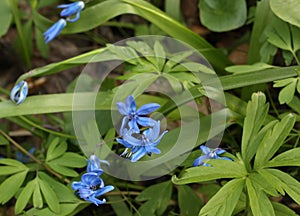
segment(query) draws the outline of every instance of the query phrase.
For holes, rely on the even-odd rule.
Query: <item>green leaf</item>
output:
[[[288,174],[283,172],[279,170],[273,169],[267,169],[268,172],[279,179],[276,183],[281,186],[292,199],[299,204],[300,204],[300,182],[295,179]]]
[[[67,143],[65,141],[61,141],[58,137],[55,137],[51,142],[48,149],[46,157],[46,161],[50,161],[54,159],[59,157],[65,153],[67,149]]]
[[[268,69],[276,67],[277,66],[270,65],[263,62],[259,62],[251,65],[237,65],[226,67],[225,70],[232,73],[237,74],[244,73],[248,73],[256,71],[265,70],[263,69]]]
[[[55,171],[65,176],[67,176],[76,177],[80,175],[74,170],[64,166],[58,164],[54,161],[49,161],[51,162],[47,163],[48,166]]]
[[[33,181],[28,182],[24,188],[22,190],[20,194],[17,199],[15,206],[15,212],[16,214],[20,214],[24,209],[29,201],[29,200],[32,195],[36,185],[35,182],[35,180],[31,180]]]
[[[299,158],[300,152],[300,148],[295,148],[284,152],[278,155],[266,164],[266,167],[270,167],[287,166],[300,166],[300,156]]]
[[[279,99],[280,104],[288,103],[291,102],[295,93],[295,91],[297,80],[295,80],[295,81],[291,83],[286,86],[280,91],[278,99]]]
[[[289,134],[293,127],[295,123],[295,116],[291,114],[288,114],[279,122],[275,124],[274,128],[267,133],[266,134],[264,138],[257,151],[254,164],[254,168],[257,169],[265,165],[267,162],[276,152],[284,142],[284,141]]]
[[[21,172],[11,176],[3,181],[1,185],[0,186],[0,191],[1,195],[0,199],[0,203],[4,204],[10,200],[17,192],[23,183],[27,174],[27,170],[22,172]]]
[[[296,79],[297,81],[297,78],[287,78],[288,79],[276,80],[275,79],[274,83],[273,87],[280,87],[287,86],[289,84],[294,82],[295,80]]]
[[[83,167],[87,165],[87,161],[86,158],[76,153],[72,152],[67,152],[60,157],[52,161],[53,162],[60,165],[70,167],[79,168]]]
[[[203,204],[202,200],[200,198],[191,188],[191,187],[185,185],[182,185],[178,186],[178,202],[180,210],[180,215],[185,216],[193,215],[197,215],[198,214],[200,209]]]
[[[250,173],[248,177],[253,184],[255,184],[255,186],[261,190],[261,188],[265,192],[274,197],[278,197],[278,193],[275,187],[271,184],[266,184],[266,183],[268,179],[265,179],[261,174],[257,173],[253,172],[255,173]]]
[[[120,195],[114,195],[110,196],[108,195],[106,196],[108,200],[111,204],[110,204],[114,211],[114,214],[117,216],[132,215],[132,214],[125,202],[119,202],[125,198]],[[120,192],[121,195],[121,193],[119,189],[115,187],[114,192]],[[131,202],[129,199],[128,202]]]
[[[12,15],[8,2],[10,0],[3,0],[1,1],[0,2],[0,21],[1,19],[0,26],[0,37],[1,37],[6,34],[7,30],[8,31],[10,24],[12,20]]]
[[[245,120],[244,121],[244,125],[242,139],[242,156],[247,164],[248,164],[254,155],[258,147],[259,143],[255,142],[254,143],[255,138],[262,126],[264,122],[268,112],[269,106],[266,102],[266,98],[264,94],[261,92],[256,93],[252,94],[252,101],[248,102]]]
[[[32,196],[33,204],[34,208],[42,208],[43,206],[43,199],[40,188],[38,176],[35,180],[35,187],[33,193],[33,198]]]
[[[299,12],[300,8],[299,1],[297,0],[286,0],[283,5],[281,0],[270,0],[270,6],[273,12],[279,17],[285,21],[297,26],[300,28],[300,17]]]
[[[142,191],[141,194],[136,197],[136,201],[144,201],[149,200],[139,208],[139,213],[142,215],[151,215],[151,213],[149,212],[155,213],[158,215],[162,215],[168,206],[172,193],[172,183],[169,181],[165,181],[167,182],[160,183],[149,187]],[[156,194],[160,194],[159,198]]]
[[[51,210],[56,213],[60,213],[60,208],[59,201],[56,194],[55,193],[51,186],[45,181],[41,179],[39,179],[39,183],[41,191],[46,202]]]
[[[0,160],[0,165],[4,165],[5,166],[0,166],[0,176],[3,175],[9,175],[14,174],[20,172],[27,171],[28,169],[24,164],[18,161],[13,159],[4,158]]]
[[[247,190],[250,202],[250,206],[253,214],[253,216],[262,216],[260,215],[269,216],[274,216],[275,214],[273,207],[269,199],[265,193],[248,178],[247,177],[246,182]]]
[[[198,182],[202,182],[223,178],[240,178],[244,177],[248,174],[247,173],[244,166],[242,162],[232,161],[223,160],[219,160],[215,159],[217,160],[209,160],[207,163],[211,164],[213,166],[205,166],[193,167],[186,170],[180,178],[178,178],[175,176],[172,177],[172,182],[175,184],[180,184],[178,185],[185,184]]]
[[[267,183],[268,181],[268,185],[269,183],[271,187],[276,188],[276,189],[281,195],[285,195],[285,194],[284,190],[280,184],[277,183],[281,181],[280,180],[269,172],[267,169],[261,169],[257,171],[259,172],[258,173],[264,178]]]
[[[213,31],[222,32],[232,30],[242,26],[245,22],[247,17],[247,8],[245,0],[220,0],[216,1],[206,0],[202,0],[199,2],[200,16],[200,20],[204,26]]]
[[[206,215],[204,216],[225,215],[231,215],[234,210],[234,209],[238,202],[245,184],[245,180],[243,179],[234,179],[225,184],[208,202],[201,210],[199,214],[199,216]]]
[[[273,206],[275,213],[276,211],[276,216],[297,216],[297,214],[292,210],[288,207],[283,204],[276,202],[271,202]]]

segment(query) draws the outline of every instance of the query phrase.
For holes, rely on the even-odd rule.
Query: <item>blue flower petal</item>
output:
[[[226,152],[226,150],[219,148],[218,148],[214,150],[217,155],[218,155],[222,154]]]
[[[84,7],[85,5],[83,1],[77,1],[79,2],[74,2],[74,3],[58,5],[57,7],[60,8],[65,8],[65,9],[61,11],[60,16],[64,17],[68,17],[79,13]]]
[[[120,114],[125,115],[127,115],[129,111],[127,105],[126,107],[125,103],[121,102],[117,102],[116,104],[117,108],[120,113]]]
[[[126,105],[128,108],[128,112],[129,112],[128,114],[136,111],[136,104],[133,96],[131,95],[129,95],[126,99]]]
[[[131,160],[132,162],[136,162],[137,161],[144,156],[147,152],[145,148],[142,147],[137,150],[139,151],[137,151],[132,155]]]
[[[201,151],[205,154],[207,154],[211,153],[211,149],[203,145],[200,146]]]
[[[87,185],[81,182],[81,181],[79,182],[72,182],[72,189],[74,190],[78,190],[82,188],[87,187]]]
[[[203,155],[194,160],[193,165],[194,166],[200,166],[204,164],[203,160],[210,159],[205,155]]]
[[[97,176],[99,176],[98,174],[93,172],[88,172],[90,173],[85,173],[81,178],[82,183],[86,184],[87,185],[93,186],[97,186],[101,185],[100,186],[104,184],[102,179]]]
[[[66,25],[66,20],[64,19],[60,19],[50,27],[47,31],[43,33],[45,41],[45,43],[49,43],[52,40],[59,35],[63,28],[64,29]]]
[[[127,135],[126,133],[123,137],[123,140],[133,146],[141,146],[143,143],[143,141],[134,137],[127,133]]]
[[[137,123],[140,125],[145,127],[150,126],[154,126],[156,121],[148,117],[138,117],[137,119]]]
[[[11,91],[10,95],[10,99],[18,105],[22,103],[26,99],[28,92],[28,85],[26,81],[22,81],[15,85]]]
[[[159,104],[155,103],[149,103],[151,104],[146,104],[140,107],[136,112],[138,115],[147,115],[153,112],[159,108],[160,106]]]
[[[139,128],[137,124],[137,122],[135,118],[131,119],[128,123],[130,130],[131,130],[135,133],[139,133],[140,132]]]
[[[106,186],[101,188],[95,191],[95,197],[97,197],[102,195],[115,189],[114,188],[114,187],[110,185],[108,185]]]

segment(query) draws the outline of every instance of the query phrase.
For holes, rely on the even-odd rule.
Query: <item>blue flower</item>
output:
[[[60,19],[50,27],[47,31],[43,33],[45,41],[45,43],[49,43],[52,40],[59,35],[63,28],[64,29],[66,25],[66,20],[64,19]]]
[[[26,163],[30,161],[30,157],[27,155],[26,155],[19,151],[17,151],[16,154],[16,159],[21,162],[24,163]],[[35,148],[33,147],[28,151],[32,156],[35,151]]]
[[[125,151],[121,154],[121,156],[126,155],[126,157],[131,159],[132,162],[136,162],[146,154],[148,154],[150,157],[152,153],[159,154],[160,154],[160,150],[156,147],[157,145],[160,141],[165,133],[167,133],[167,130],[165,131],[160,135],[160,123],[159,121],[155,121],[153,120],[155,123],[152,128],[149,128],[146,130],[141,134],[136,134],[132,133],[132,130],[127,130],[125,127],[123,130],[123,137],[122,139],[118,138],[116,140],[121,144],[126,147]]]
[[[74,2],[74,3],[58,5],[57,7],[60,8],[65,8],[61,11],[60,16],[62,17],[66,17],[67,21],[72,22],[76,22],[80,17],[80,13],[84,7],[85,5],[83,1]],[[69,17],[74,15],[76,14],[75,18],[71,19]]]
[[[98,206],[98,205],[106,203],[105,199],[100,200],[96,197],[98,197],[114,189],[114,187],[110,185],[104,187],[104,183],[97,173],[93,172],[88,172],[90,173],[86,173],[81,177],[81,181],[72,183],[72,189],[75,190],[77,195],[81,198]]]
[[[11,91],[10,95],[10,99],[18,105],[22,103],[26,98],[28,93],[28,85],[26,81],[21,81],[16,86],[15,85]]]
[[[120,130],[120,134],[123,135],[122,133],[123,129],[127,126],[125,125],[128,124],[130,130],[131,130],[135,133],[139,133],[140,131],[138,125],[138,124],[142,126],[153,126],[155,121],[150,118],[146,117],[145,116],[158,109],[160,106],[159,104],[155,103],[146,104],[142,106],[137,110],[136,109],[136,103],[132,95],[131,95],[126,98],[126,103],[120,102],[117,103],[117,107],[120,113],[121,114],[125,116],[122,121],[122,125]]]
[[[99,174],[97,175],[101,175],[103,172],[102,168],[101,170],[101,166],[100,164],[101,162],[107,164],[109,167],[109,163],[108,162],[104,160],[100,160],[96,155],[92,154],[88,160],[87,171],[88,172],[94,172]]]
[[[203,145],[201,145],[200,148],[203,154],[203,155],[199,157],[193,162],[193,166],[212,166],[202,161],[209,159],[215,159],[228,160],[232,160],[231,158],[218,156],[226,152],[226,150],[220,148],[216,148],[212,150],[209,148]]]

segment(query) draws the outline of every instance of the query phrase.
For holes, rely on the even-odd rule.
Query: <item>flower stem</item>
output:
[[[7,134],[4,131],[0,130],[0,134],[1,134],[10,142],[17,148],[22,152],[29,157],[38,164],[45,168],[45,170],[57,177],[58,179],[63,180],[66,184],[70,183],[70,180],[64,177],[50,168],[50,167],[45,164],[33,155],[28,152],[28,151],[15,141]]]

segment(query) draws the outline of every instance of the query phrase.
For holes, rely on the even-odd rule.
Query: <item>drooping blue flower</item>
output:
[[[211,159],[231,160],[232,160],[231,158],[218,156],[226,152],[226,150],[220,148],[210,149],[210,148],[203,145],[201,145],[200,148],[203,154],[199,157],[193,162],[193,166],[211,166],[211,165],[204,162],[204,160]]]
[[[26,98],[28,93],[28,85],[26,81],[22,81],[15,85],[11,91],[10,95],[10,99],[18,105],[22,103]]]
[[[104,163],[108,165],[109,167],[109,163],[105,160],[100,160],[96,155],[92,154],[88,160],[87,171],[88,172],[94,172],[99,174],[97,175],[101,175],[103,172],[102,167],[101,169],[101,164],[99,163]]]
[[[76,2],[68,4],[62,4],[57,6],[57,8],[65,8],[61,11],[60,15],[61,17],[65,17],[67,21],[72,22],[76,22],[80,17],[80,13],[84,7],[85,5],[83,1],[79,1],[77,2]],[[74,16],[72,15],[76,15],[75,18],[71,19],[70,20],[70,16]]]
[[[77,195],[81,198],[98,206],[98,205],[106,203],[106,200],[104,199],[101,200],[96,197],[98,197],[114,189],[114,187],[110,185],[104,187],[104,183],[97,173],[93,172],[89,172],[83,175],[82,174],[81,181],[72,183],[72,189],[75,190]]]
[[[123,137],[122,139],[118,138],[116,140],[121,144],[126,147],[125,151],[121,154],[121,156],[126,155],[127,159],[129,157],[132,162],[136,162],[146,154],[148,154],[150,157],[152,153],[159,154],[160,154],[160,150],[156,147],[164,135],[168,132],[167,130],[160,134],[160,121],[156,121],[152,120],[155,122],[152,128],[149,128],[145,130],[142,134],[138,134],[132,133],[132,130],[127,130],[125,127],[123,130]]]
[[[156,103],[152,103],[146,104],[142,106],[138,109],[136,109],[136,103],[132,95],[129,95],[126,99],[126,103],[120,102],[117,103],[117,107],[120,113],[120,114],[124,115],[124,117],[122,121],[122,125],[120,130],[120,134],[123,135],[122,132],[123,130],[126,126],[128,124],[130,131],[131,129],[133,133],[139,133],[140,131],[138,125],[138,124],[145,127],[148,126],[153,126],[155,122],[155,120],[145,116],[153,112],[158,109],[160,105]]]
[[[60,19],[50,27],[47,31],[43,33],[45,41],[45,43],[48,43],[60,34],[61,31],[65,28],[66,24],[66,20],[64,19]]]

